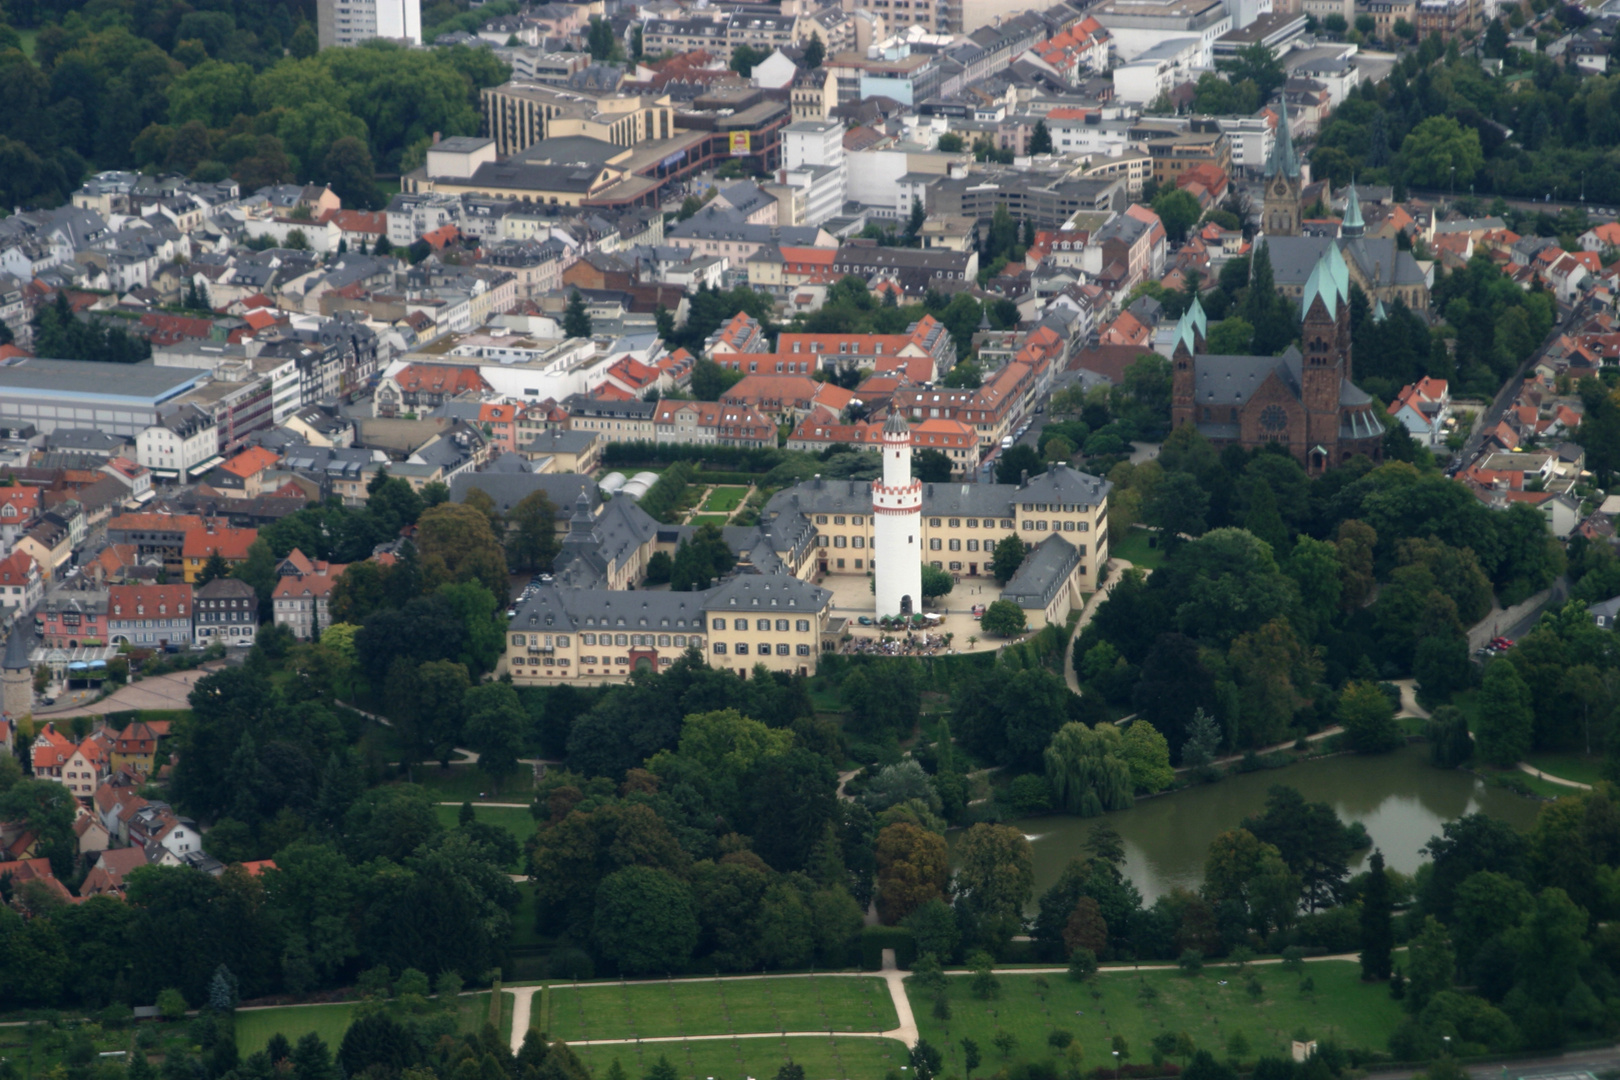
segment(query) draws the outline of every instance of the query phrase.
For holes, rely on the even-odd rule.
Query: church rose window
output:
[[[1265,408],[1260,415],[1260,425],[1268,431],[1279,432],[1285,429],[1287,425],[1287,413],[1281,406],[1273,405]]]

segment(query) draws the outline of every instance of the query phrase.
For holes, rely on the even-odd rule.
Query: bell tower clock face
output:
[[[1279,196],[1285,196],[1288,192],[1286,181],[1279,177],[1274,187],[1274,193]]]

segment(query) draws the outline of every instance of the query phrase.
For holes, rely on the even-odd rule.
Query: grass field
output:
[[[263,1048],[274,1034],[279,1032],[292,1042],[310,1031],[316,1032],[335,1052],[352,1019],[354,1002],[237,1011],[235,1018],[236,1039],[239,1053],[245,1056]],[[489,992],[464,995],[458,1001],[460,1029],[465,1032],[477,1032],[488,1018]],[[503,1038],[510,1038],[511,994],[504,993],[501,1032]]]
[[[708,497],[702,505],[702,510],[720,513],[728,513],[740,505],[747,495],[748,489],[744,487],[724,486],[719,486],[711,489]]]
[[[504,828],[516,838],[520,846],[535,835],[537,823],[527,808],[482,806],[475,804],[474,813],[479,822]],[[455,828],[459,821],[460,805],[440,804],[435,809],[440,822],[448,828]],[[515,866],[507,868],[512,872],[522,872],[522,867]]]
[[[503,780],[497,794],[495,782],[475,765],[452,765],[446,769],[441,769],[436,762],[418,766],[415,771],[415,783],[432,790],[441,801],[484,801],[526,803],[532,799],[534,784],[533,770],[522,765],[517,772]]]
[[[712,525],[722,527],[728,523],[728,517],[724,514],[696,514],[691,517],[687,523],[693,526]]]
[[[997,1000],[983,1001],[970,994],[969,977],[952,976],[949,991],[951,1019],[935,1018],[933,999],[911,987],[910,998],[922,1037],[948,1051],[944,1072],[962,1072],[961,1038],[973,1038],[984,1052],[987,1071],[999,1067],[1001,1057],[992,1040],[1003,1030],[1018,1039],[1012,1057],[1030,1059],[1058,1053],[1047,1044],[1050,1032],[1066,1029],[1084,1049],[1084,1068],[1112,1063],[1107,1044],[1115,1034],[1126,1038],[1131,1062],[1147,1061],[1154,1034],[1186,1031],[1198,1046],[1224,1057],[1228,1037],[1241,1030],[1255,1055],[1287,1055],[1295,1031],[1305,1029],[1311,1038],[1333,1039],[1346,1047],[1381,1048],[1404,1015],[1400,1003],[1390,998],[1386,986],[1360,983],[1359,966],[1350,962],[1306,963],[1303,975],[1314,983],[1313,991],[1301,992],[1301,977],[1272,964],[1233,975],[1225,965],[1211,965],[1197,978],[1170,971],[1102,974],[1091,984],[1077,983],[1060,974],[1045,976],[1048,985],[1043,992],[1034,976],[999,975],[1000,994]],[[1247,987],[1250,972],[1259,980],[1264,992],[1253,998]]]
[[[1580,754],[1543,752],[1529,754],[1526,759],[1533,766],[1551,775],[1578,782],[1594,785],[1603,779],[1603,760],[1600,756],[1588,757]]]
[[[1150,569],[1156,569],[1162,564],[1164,556],[1160,548],[1148,546],[1150,534],[1147,530],[1133,528],[1124,531],[1124,537],[1110,547],[1110,556],[1130,561],[1134,566]]]
[[[908,1062],[908,1049],[895,1040],[864,1037],[820,1038],[762,1038],[672,1043],[652,1043],[571,1047],[596,1078],[605,1076],[616,1058],[629,1076],[646,1076],[662,1056],[667,1058],[681,1077],[696,1080],[736,1080],[773,1077],[789,1059],[802,1066],[807,1076],[822,1080],[874,1080],[893,1070],[897,1071]]]
[[[535,1017],[533,1023],[550,1031],[552,1037],[571,1042],[583,1039],[616,1039],[786,1031],[884,1031],[899,1023],[887,989],[881,979],[832,976],[788,979],[669,982],[565,984],[552,986],[548,1017]]]
[[[35,53],[38,32],[34,30],[18,30],[17,33],[20,40],[21,48],[25,55],[32,59]]]

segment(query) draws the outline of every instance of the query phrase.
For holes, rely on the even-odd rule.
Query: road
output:
[[[1522,362],[1511,377],[1507,379],[1483,415],[1476,419],[1474,426],[1457,459],[1465,469],[1478,458],[1485,435],[1499,423],[1521,387],[1526,372],[1538,361],[1549,346],[1561,335],[1569,331],[1577,319],[1581,307],[1577,306],[1564,313],[1538,348]]]

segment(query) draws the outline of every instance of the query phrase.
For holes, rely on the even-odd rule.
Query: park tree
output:
[[[1032,155],[1049,154],[1053,152],[1053,143],[1050,132],[1043,120],[1038,120],[1031,134],[1028,151]]]
[[[927,901],[943,897],[949,876],[949,858],[944,839],[938,835],[912,824],[898,823],[886,827],[878,834],[874,850],[877,868],[877,899],[879,915],[886,924],[894,925]]]
[[[1132,806],[1134,783],[1122,736],[1117,728],[1107,724],[1091,728],[1077,722],[1069,722],[1057,731],[1043,756],[1047,778],[1060,805],[1069,812],[1085,816],[1096,816],[1108,811]]]
[[[925,448],[914,453],[912,461],[912,470],[915,477],[926,483],[944,483],[950,480],[953,470],[953,465],[949,457],[944,452]]]
[[[1500,767],[1512,767],[1530,751],[1534,716],[1530,691],[1513,663],[1506,659],[1499,658],[1491,662],[1486,668],[1479,696],[1479,717],[1476,735],[1476,747],[1481,758],[1488,763]]]
[[[1006,638],[1023,633],[1027,625],[1027,618],[1023,610],[1014,602],[1003,600],[996,600],[989,605],[981,619],[980,624],[985,633]]]
[[[1375,850],[1369,859],[1369,870],[1363,893],[1360,920],[1360,960],[1363,980],[1382,981],[1389,978],[1392,970],[1391,956],[1394,942],[1392,923],[1392,899],[1384,859],[1380,851]]]
[[[1169,787],[1174,780],[1174,771],[1170,763],[1169,742],[1147,719],[1139,718],[1125,728],[1122,751],[1130,770],[1132,781],[1137,791],[1155,793]]]
[[[952,591],[955,581],[951,574],[924,562],[922,566],[922,595],[926,598],[937,599],[946,595]]]
[[[494,682],[469,688],[464,695],[462,708],[465,718],[463,729],[464,737],[470,748],[479,755],[479,768],[492,779],[498,795],[501,782],[518,771],[524,733],[529,723],[528,716],[510,683]]]
[[[548,571],[561,546],[556,533],[556,519],[557,509],[544,492],[537,490],[527,495],[514,506],[507,518],[506,548],[508,561],[512,569],[531,573]]]
[[[1160,190],[1152,199],[1152,209],[1160,218],[1171,241],[1178,244],[1184,240],[1188,231],[1198,220],[1202,212],[1197,199],[1184,189],[1169,187]]]
[[[996,482],[1002,484],[1021,484],[1027,476],[1035,476],[1043,470],[1043,464],[1039,455],[1034,448],[1022,443],[1017,443],[1001,452],[996,461]]]
[[[1341,693],[1334,717],[1343,726],[1351,747],[1360,753],[1379,753],[1388,751],[1402,744],[1403,740],[1395,718],[1394,705],[1377,685],[1366,681],[1348,683]]]
[[[446,503],[423,511],[418,521],[416,544],[424,577],[432,583],[478,581],[501,605],[506,602],[508,591],[505,553],[487,518],[475,509],[464,504]]]
[[[986,939],[1004,943],[1021,930],[1022,912],[1033,891],[1033,862],[1029,843],[1020,830],[1010,826],[979,823],[968,829],[956,843],[954,857],[956,869],[955,884],[958,908],[973,915]]]
[[[595,893],[595,913],[593,939],[605,962],[613,969],[628,974],[652,974],[683,969],[697,943],[698,925],[691,890],[686,883],[666,871],[643,865],[630,866],[603,877]]]
[[[1016,535],[1009,534],[996,543],[989,570],[1000,584],[1006,584],[1013,577],[1028,551],[1028,545]]]
[[[1470,185],[1485,162],[1478,130],[1472,127],[1466,127],[1450,116],[1439,115],[1423,119],[1407,135],[1400,149],[1400,158],[1405,167],[1407,182],[1413,185],[1443,190],[1454,190],[1454,185]]]

